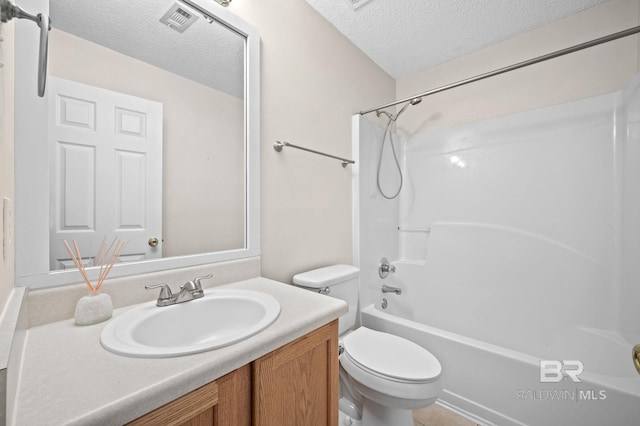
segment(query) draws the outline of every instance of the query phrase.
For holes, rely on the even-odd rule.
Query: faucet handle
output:
[[[194,283],[197,290],[202,290],[201,282],[199,282],[203,279],[209,279],[213,277],[213,275],[211,274],[209,274],[205,276],[201,276],[194,279],[193,282]]]
[[[382,279],[386,278],[389,274],[390,273],[395,273],[396,269],[395,265],[391,264],[387,259],[383,257],[380,261],[378,269],[379,275]]]
[[[150,290],[148,289],[161,288],[161,289],[156,305],[159,306],[166,306],[170,304],[173,298],[172,292],[170,288],[167,284],[162,283],[162,284],[145,285],[145,289]]]

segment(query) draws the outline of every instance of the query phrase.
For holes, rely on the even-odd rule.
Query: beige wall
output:
[[[303,0],[244,0],[231,2],[229,9],[259,28],[261,37],[261,227],[262,272],[265,277],[290,282],[292,275],[307,269],[339,262],[352,263],[351,188],[351,167],[342,168],[340,162],[289,148],[277,154],[272,147],[273,141],[282,140],[345,157],[351,158],[351,115],[365,107],[390,101],[395,95],[395,81],[379,68]]]
[[[304,2],[299,0],[231,2],[229,9],[260,28],[262,40],[262,248],[263,275],[287,282],[298,271],[337,262],[351,262],[351,175],[333,161],[290,149],[278,154],[272,150],[272,142],[280,139],[350,158],[351,135],[350,115],[359,110],[408,96],[637,25],[638,21],[638,0],[615,0],[484,49],[478,52],[397,81],[395,93],[388,86],[394,82]],[[399,130],[413,133],[619,90],[637,71],[638,41],[634,36],[427,98],[421,105],[408,109],[399,125]]]
[[[423,72],[400,80],[397,84],[302,0],[245,0],[232,3],[229,9],[259,28],[261,33],[262,159],[262,270],[265,277],[288,281],[297,271],[337,262],[351,262],[351,170],[342,168],[338,162],[288,148],[278,155],[272,148],[272,142],[280,139],[347,157],[351,156],[351,113],[397,98],[407,96],[635,25],[639,22],[637,0],[616,0]],[[616,90],[636,72],[638,52],[635,36],[552,61],[428,98],[422,104],[405,112],[401,126],[411,133]],[[1,307],[12,284],[11,268],[3,268],[0,289]],[[12,172],[6,178],[3,164],[0,191],[12,186]],[[2,143],[0,159],[13,158],[4,151],[11,148]],[[431,114],[430,120],[424,120],[425,111]]]
[[[244,218],[243,101],[237,98],[56,29],[51,31],[49,69],[50,75],[163,103],[163,257],[241,248],[244,244]]]
[[[4,307],[14,283],[14,264],[13,260],[14,252],[12,239],[13,233],[13,218],[11,217],[11,224],[8,235],[3,235],[2,222],[2,201],[5,197],[10,200],[11,210],[13,210],[14,187],[13,142],[14,138],[13,111],[14,93],[13,86],[14,64],[14,24],[12,23],[0,24],[0,63],[4,66],[0,67],[0,316]],[[8,242],[8,249],[3,256],[2,243],[4,237]]]
[[[625,38],[458,88],[427,97],[420,105],[409,109],[398,123],[398,129],[412,134],[472,121],[540,107],[619,90],[637,73],[638,41],[637,35]],[[613,0],[553,23],[528,32],[449,62],[412,75],[397,81],[397,99],[403,98],[526,60],[638,25],[638,0]]]

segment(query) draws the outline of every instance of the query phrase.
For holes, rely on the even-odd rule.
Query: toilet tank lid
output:
[[[307,287],[318,288],[329,286],[349,280],[357,277],[359,272],[359,268],[349,265],[340,264],[321,268],[297,274],[293,278],[294,284]]]

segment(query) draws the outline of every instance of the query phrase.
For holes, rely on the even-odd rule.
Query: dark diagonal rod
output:
[[[275,141],[274,144],[274,148],[277,152],[281,152],[283,147],[290,147],[298,149],[323,156],[324,156],[342,161],[342,166],[345,167],[349,164],[355,164],[355,161],[336,156],[318,151],[311,149],[295,145],[285,141]]]
[[[535,64],[552,59],[575,52],[632,35],[640,32],[640,26],[636,26],[631,28],[564,49],[560,50],[525,61],[489,72],[453,83],[396,101],[367,110],[359,112],[360,116],[366,114],[407,102],[413,99],[424,97],[468,84]]]

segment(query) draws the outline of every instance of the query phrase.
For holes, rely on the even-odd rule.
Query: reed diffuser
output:
[[[112,317],[113,307],[110,295],[99,292],[106,278],[124,250],[128,242],[115,237],[110,246],[107,246],[107,237],[105,236],[96,255],[91,262],[91,266],[100,266],[98,278],[95,286],[89,279],[76,241],[72,240],[73,248],[63,239],[63,244],[69,253],[73,262],[83,278],[90,294],[79,299],[76,305],[75,314],[75,323],[79,325],[88,325],[98,323],[106,320]]]

